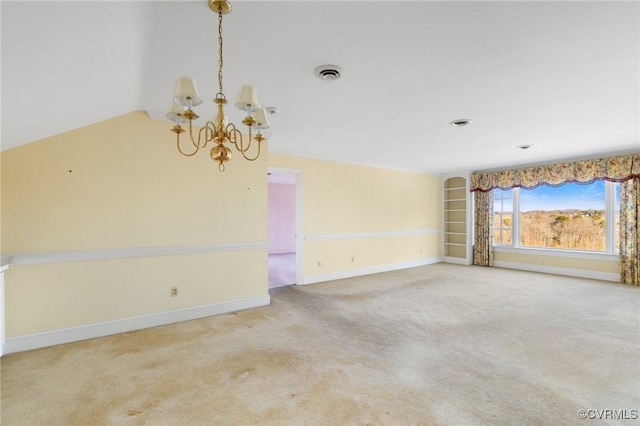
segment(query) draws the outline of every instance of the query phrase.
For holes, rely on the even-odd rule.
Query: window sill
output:
[[[613,254],[600,252],[584,251],[575,251],[540,248],[516,248],[504,246],[494,246],[494,252],[503,253],[512,253],[530,255],[559,257],[585,259],[612,261],[619,261],[619,254]]]

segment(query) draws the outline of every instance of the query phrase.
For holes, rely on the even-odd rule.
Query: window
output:
[[[515,188],[507,190],[494,189],[493,193],[494,199],[494,245],[510,246],[520,248],[538,248],[617,253],[618,249],[619,210],[620,196],[620,183],[597,181],[587,184],[567,183],[557,187],[543,185],[533,189]]]
[[[511,245],[512,241],[513,211],[513,193],[512,189],[504,190],[496,189],[493,193],[494,211],[493,224],[494,244],[501,245]]]

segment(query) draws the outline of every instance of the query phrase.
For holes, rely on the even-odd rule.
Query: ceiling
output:
[[[299,1],[234,1],[232,14],[224,16],[224,83],[226,96],[232,101],[242,84],[256,85],[262,105],[279,107],[279,114],[271,118],[269,149],[274,152],[431,173],[487,169],[640,151],[640,2],[571,2]],[[182,75],[194,76],[205,103],[195,110],[203,118],[213,117],[217,67],[217,17],[209,10],[206,0],[197,1],[117,2],[0,2],[2,26],[2,149],[6,149],[136,110],[145,110],[153,117],[162,117],[170,100],[175,79]],[[322,81],[313,75],[314,68],[327,63],[342,66],[345,75],[336,81]],[[450,121],[463,118],[473,120],[467,127],[452,127]],[[242,120],[241,111],[228,109],[232,122]],[[172,134],[167,130],[167,147],[173,150]],[[515,146],[533,144],[532,149],[520,150]]]

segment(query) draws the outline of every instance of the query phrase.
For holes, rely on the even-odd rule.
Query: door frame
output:
[[[295,217],[296,225],[295,229],[296,235],[296,285],[304,284],[303,267],[304,235],[302,233],[303,228],[302,223],[303,212],[302,193],[303,176],[302,171],[303,170],[278,167],[268,167],[268,172],[272,173],[293,174],[295,179]]]

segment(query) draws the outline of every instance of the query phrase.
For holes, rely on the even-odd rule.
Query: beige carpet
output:
[[[2,425],[57,424],[61,425],[118,424],[176,425],[207,424],[341,424],[637,424],[638,420],[614,422],[579,420],[578,409],[638,410],[640,403],[640,287],[500,269],[439,264],[424,267],[314,285],[286,287],[272,291],[272,306],[2,357]]]

